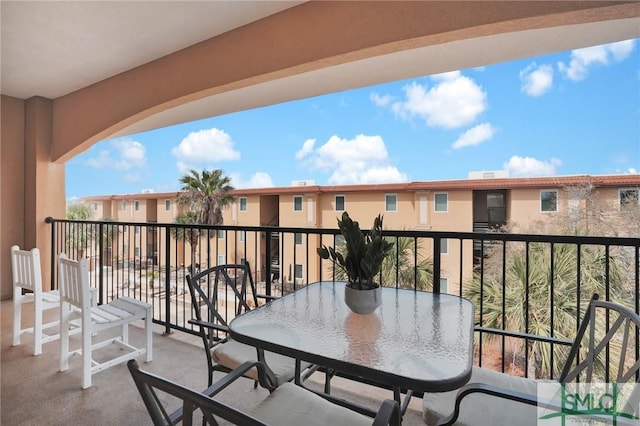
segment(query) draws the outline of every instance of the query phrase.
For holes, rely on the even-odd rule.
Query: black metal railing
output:
[[[554,377],[583,316],[586,305],[593,292],[600,293],[601,298],[621,302],[640,313],[640,238],[620,238],[494,233],[411,231],[384,230],[384,235],[392,240],[397,248],[384,264],[379,281],[386,286],[408,288],[418,291],[448,292],[470,298],[476,306],[476,362],[480,365],[527,376],[542,378]],[[175,330],[196,333],[188,321],[193,316],[185,276],[218,264],[248,262],[260,295],[281,296],[315,281],[341,279],[340,273],[330,262],[321,260],[315,251],[322,243],[340,248],[341,240],[338,229],[316,229],[312,228],[184,225],[161,223],[62,220],[48,218],[51,228],[52,259],[51,264],[52,288],[57,287],[55,254],[64,252],[72,258],[86,257],[89,261],[91,285],[98,289],[100,304],[121,296],[133,297],[152,304],[154,308],[154,322],[164,325],[166,334]],[[635,336],[636,351],[640,350],[640,336]]]

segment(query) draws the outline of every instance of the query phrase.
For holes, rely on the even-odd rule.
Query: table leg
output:
[[[403,417],[408,407],[411,398],[413,394],[413,390],[407,390],[404,400],[402,400],[402,394],[400,388],[394,386],[393,390],[394,394],[394,400],[399,403],[401,419]]]

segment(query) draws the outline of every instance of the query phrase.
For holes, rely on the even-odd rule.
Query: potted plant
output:
[[[367,233],[361,231],[359,223],[351,219],[347,212],[343,212],[342,219],[338,219],[338,226],[346,244],[344,254],[331,247],[323,246],[316,249],[321,258],[330,260],[346,274],[348,282],[345,288],[345,302],[355,313],[367,314],[372,312],[381,304],[381,286],[374,281],[381,269],[383,259],[393,249],[393,243],[383,238],[382,233],[383,216],[379,215],[375,218],[372,229]]]

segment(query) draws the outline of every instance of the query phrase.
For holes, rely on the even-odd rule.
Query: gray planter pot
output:
[[[381,289],[381,285],[374,289],[364,290],[353,289],[347,285],[345,288],[345,302],[350,309],[355,313],[362,314],[369,314],[375,311],[380,305],[382,300]]]

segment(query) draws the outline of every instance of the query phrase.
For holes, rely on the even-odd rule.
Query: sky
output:
[[[545,176],[587,174],[596,175],[640,172],[640,50],[639,39],[609,44],[367,87],[214,117],[99,142],[66,163],[66,195],[68,199],[96,195],[132,194],[147,190],[170,192],[180,190],[179,178],[190,170],[221,169],[231,177],[235,188],[289,186],[294,180],[310,180],[319,185],[331,185],[467,179],[469,172],[506,170],[510,177]]]

